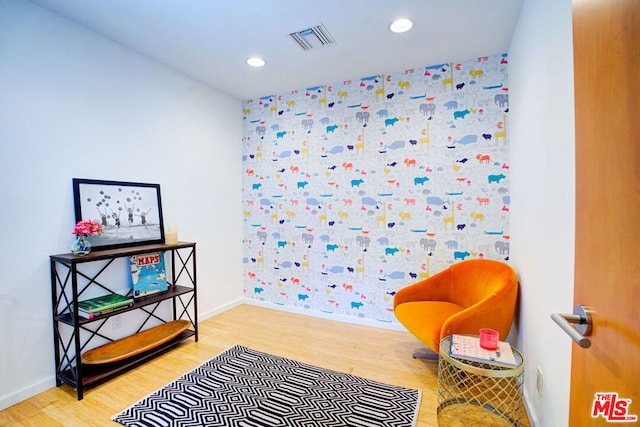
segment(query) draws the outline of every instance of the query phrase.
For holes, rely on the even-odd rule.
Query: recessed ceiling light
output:
[[[266,61],[261,58],[257,57],[252,57],[247,59],[247,64],[253,67],[262,67],[266,65]]]
[[[389,27],[389,29],[393,32],[398,33],[402,33],[408,31],[412,28],[413,24],[414,23],[410,20],[406,18],[401,18],[394,21],[393,21]]]

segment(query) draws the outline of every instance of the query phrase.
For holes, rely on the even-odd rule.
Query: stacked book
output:
[[[96,316],[109,314],[132,307],[134,303],[133,297],[129,296],[125,296],[118,294],[113,293],[105,295],[81,301],[78,301],[78,315],[86,319],[91,319]]]
[[[452,334],[451,339],[450,356],[468,361],[500,365],[509,367],[518,365],[511,347],[509,343],[500,341],[496,350],[488,350],[481,347],[477,336],[470,336],[466,335]]]

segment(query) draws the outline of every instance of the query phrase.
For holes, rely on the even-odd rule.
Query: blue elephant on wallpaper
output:
[[[500,107],[504,107],[504,106],[508,105],[508,94],[496,94],[494,98],[494,103]]]
[[[457,249],[458,247],[458,242],[455,240],[449,240],[445,242],[444,242],[448,249]]]
[[[424,103],[419,105],[419,109],[420,113],[426,116],[427,115],[435,115],[436,105],[435,103]]]
[[[370,117],[370,113],[367,111],[358,111],[355,116],[358,123],[366,123],[368,122]]]
[[[371,240],[369,236],[365,236],[360,235],[356,236],[356,242],[357,242],[359,247],[369,247],[369,245]]]
[[[302,128],[305,130],[311,130],[313,127],[313,123],[315,122],[311,119],[303,119],[301,122]]]
[[[495,248],[498,253],[502,255],[506,253],[507,255],[509,252],[509,242],[500,241],[496,241],[495,244]]]
[[[302,233],[301,238],[304,244],[311,245],[313,242],[314,238],[313,234],[307,233]]]
[[[434,239],[433,239],[424,238],[420,239],[420,246],[426,251],[435,251],[437,243],[438,242]]]
[[[386,246],[389,245],[389,239],[386,237],[381,237],[375,240],[382,246]]]

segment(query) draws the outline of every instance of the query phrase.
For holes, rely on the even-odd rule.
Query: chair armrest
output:
[[[517,295],[517,285],[508,289],[503,289],[499,293],[490,295],[477,303],[455,314],[445,321],[441,330],[441,337],[447,336],[453,333],[462,334],[470,334],[479,335],[479,328],[492,328],[499,332],[501,341],[506,339],[510,329],[513,317]]]
[[[394,297],[394,310],[397,305],[407,302],[424,301],[451,301],[451,274],[450,269],[446,269],[433,276],[408,286],[397,291]]]

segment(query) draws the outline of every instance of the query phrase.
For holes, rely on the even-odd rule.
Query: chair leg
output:
[[[416,359],[439,360],[439,354],[428,348],[423,348],[425,349],[420,349],[415,351],[413,354],[413,358]]]

